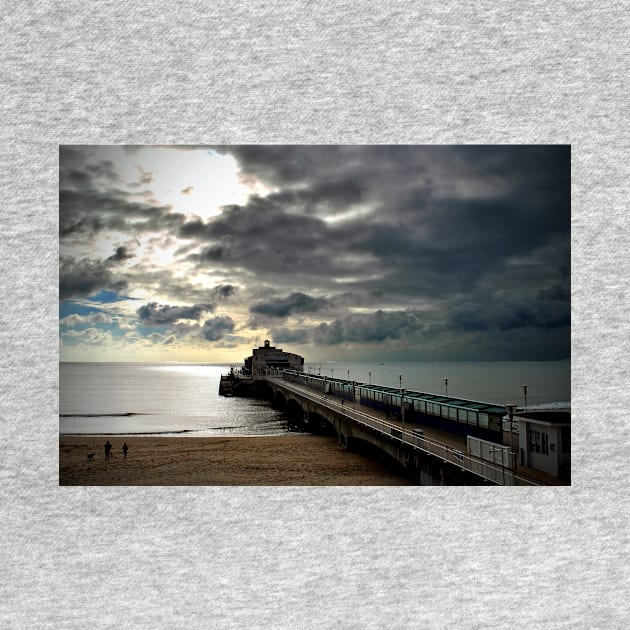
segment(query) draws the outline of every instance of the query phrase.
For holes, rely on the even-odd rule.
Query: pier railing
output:
[[[410,430],[402,424],[396,424],[352,407],[352,403],[346,404],[331,398],[324,393],[288,382],[280,377],[267,375],[266,380],[275,381],[283,387],[346,416],[356,422],[413,449],[429,454],[457,466],[464,471],[470,472],[482,478],[493,482],[499,485],[537,485],[535,482],[517,474],[509,468],[481,459],[449,445],[423,436],[416,430]]]

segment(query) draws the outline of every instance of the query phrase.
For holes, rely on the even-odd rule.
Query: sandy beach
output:
[[[294,486],[357,485],[366,486],[389,485],[412,485],[411,481],[383,462],[361,454],[348,452],[341,448],[334,437],[298,435],[255,437],[143,437],[60,436],[59,459],[59,485],[122,485],[143,486],[147,485]],[[108,438],[113,446],[111,460],[105,460],[104,445]],[[127,459],[123,458],[122,445],[125,440],[129,448]],[[88,459],[87,453],[94,453],[94,459]]]

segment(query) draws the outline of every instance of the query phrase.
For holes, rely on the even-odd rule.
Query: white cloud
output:
[[[60,320],[60,325],[75,326],[91,323],[112,323],[113,319],[108,313],[98,312],[86,315],[72,314],[67,316]]]
[[[64,333],[65,336],[76,339],[83,343],[93,345],[104,345],[112,343],[112,337],[111,332],[102,330],[95,328],[89,328],[82,330],[70,330]]]

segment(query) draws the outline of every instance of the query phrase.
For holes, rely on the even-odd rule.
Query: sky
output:
[[[570,358],[570,146],[255,145],[231,146],[74,146],[60,146],[59,232],[60,236],[60,361],[163,361],[239,363],[268,338],[274,346],[303,355],[306,361],[452,361],[557,360]]]

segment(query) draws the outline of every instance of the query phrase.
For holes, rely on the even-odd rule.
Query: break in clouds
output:
[[[316,362],[340,358],[438,360],[562,359],[570,355],[570,148],[566,146],[257,146],[211,147],[69,147],[60,148],[60,327],[62,359],[239,361],[265,337]]]

